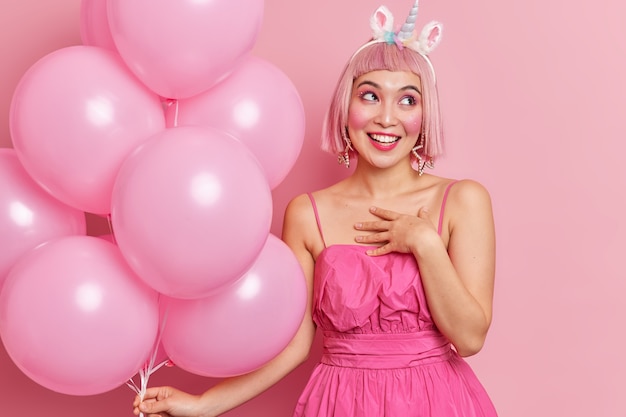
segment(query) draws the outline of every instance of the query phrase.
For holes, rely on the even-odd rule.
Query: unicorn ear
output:
[[[423,28],[418,40],[419,48],[420,52],[426,55],[428,54],[437,47],[441,40],[443,25],[440,23],[435,21],[431,21]]]
[[[370,25],[375,39],[383,38],[385,33],[393,31],[393,16],[389,9],[384,6],[380,6],[373,14],[370,19]]]

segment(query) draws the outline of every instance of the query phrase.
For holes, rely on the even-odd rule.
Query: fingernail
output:
[[[360,242],[364,239],[363,238],[362,236],[358,236],[354,239],[358,242]]]
[[[355,228],[360,229],[362,227],[362,223],[356,223],[355,226]]]
[[[371,212],[375,212],[376,211],[376,207],[371,207],[370,210]]]

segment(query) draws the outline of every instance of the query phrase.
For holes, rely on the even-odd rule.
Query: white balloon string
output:
[[[150,358],[138,372],[139,378],[139,386],[131,377],[125,384],[138,395],[142,402],[144,398],[148,387],[149,377],[164,366],[171,366],[171,362],[168,358],[156,365],[157,354],[159,349],[162,333],[167,320],[168,310],[167,308],[161,321],[161,325],[158,331],[157,337]],[[144,414],[140,412],[139,416],[144,417]],[[161,300],[161,296],[159,293],[159,305]]]

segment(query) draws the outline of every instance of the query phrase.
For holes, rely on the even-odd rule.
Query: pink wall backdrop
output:
[[[562,416],[624,416],[626,361],[623,356],[626,283],[623,264],[626,232],[624,186],[626,182],[624,110],[626,106],[626,45],[626,6],[619,0],[574,3],[561,0],[532,0],[509,2],[497,0],[422,0],[419,22],[437,18],[445,24],[443,43],[432,57],[437,70],[447,130],[447,154],[435,171],[444,176],[474,178],[484,183],[492,192],[498,232],[498,266],[494,323],[484,350],[470,360],[503,417]],[[272,231],[279,234],[284,206],[295,194],[325,186],[346,174],[345,169],[317,148],[321,122],[333,85],[347,56],[368,37],[367,20],[380,0],[266,0],[263,26],[254,53],[273,62],[291,78],[299,90],[307,115],[306,139],[300,158],[286,180],[273,191],[275,215]],[[11,147],[7,116],[12,93],[20,77],[37,59],[59,48],[80,43],[79,28],[80,0],[4,0],[0,10],[0,147]],[[86,397],[63,396],[36,385],[18,370],[1,347],[0,352],[0,414],[20,416],[52,415],[105,417],[130,415],[131,391],[125,386],[101,395]],[[227,415],[233,416],[288,416],[319,352],[319,342],[310,362],[263,395]],[[198,393],[215,382],[174,368],[158,370],[151,384],[172,384]],[[386,0],[386,4],[396,15],[405,14],[409,0]],[[91,232],[103,231],[105,226],[92,219]]]

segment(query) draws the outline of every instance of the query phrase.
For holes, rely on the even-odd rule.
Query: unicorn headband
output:
[[[405,22],[398,32],[394,32],[394,19],[392,14],[386,6],[380,6],[370,18],[370,26],[373,32],[373,36],[371,40],[360,47],[353,55],[353,57],[365,48],[373,44],[384,42],[388,44],[394,44],[400,49],[406,47],[418,53],[424,57],[430,68],[434,80],[435,76],[434,67],[427,55],[436,48],[440,42],[443,28],[442,24],[436,21],[432,21],[425,25],[418,37],[414,32],[416,19],[417,19],[419,0],[415,1]]]

